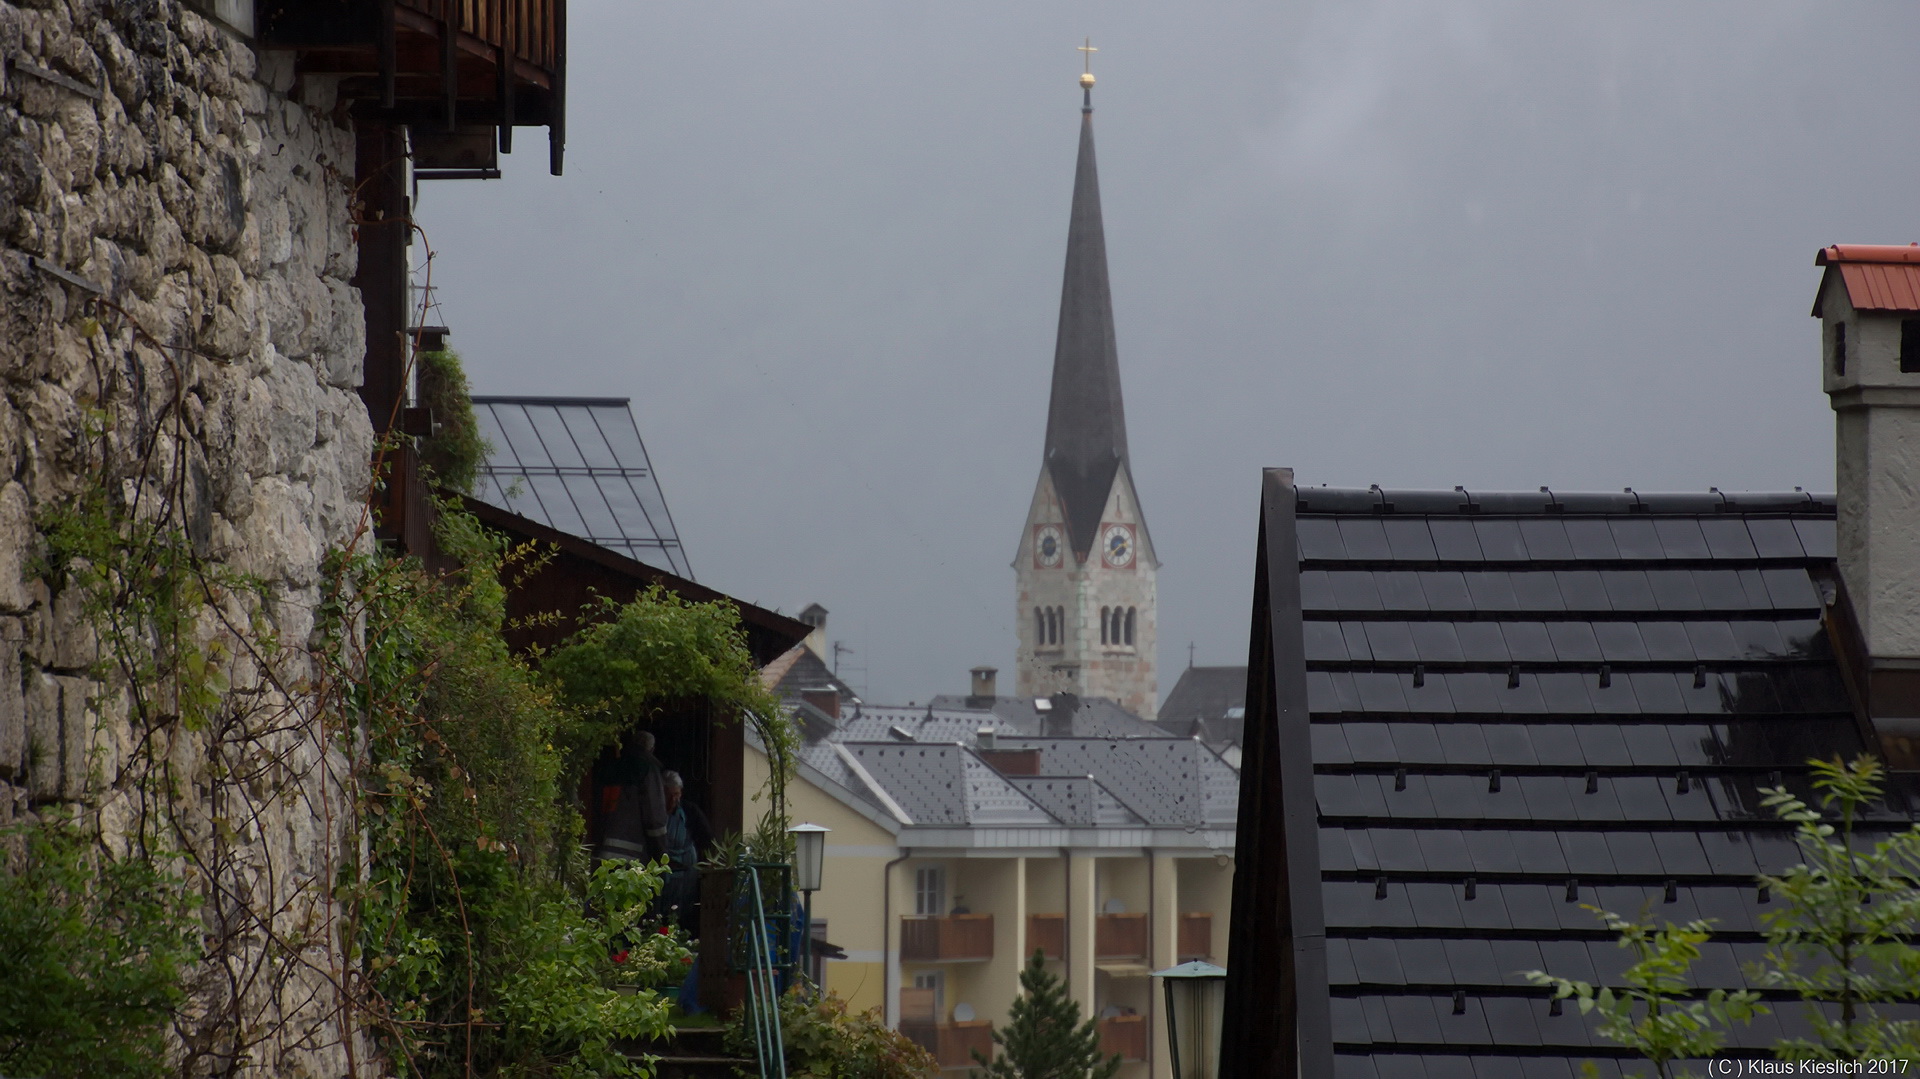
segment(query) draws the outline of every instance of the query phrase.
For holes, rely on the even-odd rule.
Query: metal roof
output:
[[[476,487],[477,499],[692,580],[690,565],[626,398],[475,396],[473,402],[479,427],[490,448]]]
[[[1616,984],[1629,957],[1580,903],[1682,923],[1702,916],[1718,923],[1695,974],[1703,987],[1744,988],[1762,947],[1757,876],[1800,860],[1790,835],[1761,804],[1760,788],[1779,782],[1806,798],[1809,757],[1859,754],[1864,745],[1821,620],[1835,544],[1832,499],[1810,495],[1594,496],[1285,488],[1269,490],[1265,528],[1290,528],[1298,567],[1268,566],[1263,616],[1300,625],[1296,655],[1276,628],[1273,670],[1301,669],[1317,820],[1262,816],[1240,821],[1241,872],[1255,874],[1274,841],[1319,870],[1327,965],[1324,999],[1336,1076],[1361,1079],[1395,1076],[1569,1076],[1589,1057],[1611,1076],[1626,1057],[1571,1006],[1556,1016],[1523,970]],[[1248,719],[1245,781],[1292,755],[1285,699]],[[1776,1003],[1774,1014],[1732,1031],[1727,1056],[1766,1055],[1779,1038],[1809,1033],[1800,1006]],[[1877,815],[1880,829],[1912,819],[1903,797]],[[1297,602],[1275,579],[1297,572]],[[1269,672],[1284,699],[1288,675]]]
[[[1831,245],[1817,253],[1816,265],[1828,267],[1828,275],[1839,273],[1847,292],[1849,303],[1857,310],[1905,312],[1920,311],[1920,244],[1905,246],[1879,245]],[[1813,317],[1821,317],[1826,284],[1824,277],[1812,311]]]

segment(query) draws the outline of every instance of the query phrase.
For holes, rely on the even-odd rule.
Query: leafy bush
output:
[[[877,1012],[851,1013],[844,999],[826,991],[810,998],[797,989],[783,996],[779,1009],[787,1075],[792,1079],[922,1079],[938,1069],[932,1056],[901,1033],[887,1028]],[[725,1033],[728,1050],[752,1060],[755,1044],[747,1023],[747,1009],[741,1009]]]
[[[471,493],[490,447],[481,436],[462,365],[456,353],[450,350],[416,352],[416,383],[420,402],[431,410],[436,430],[419,441],[419,460],[439,484],[464,493]]]

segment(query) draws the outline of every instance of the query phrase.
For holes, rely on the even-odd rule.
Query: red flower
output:
[[[612,956],[612,961],[616,964],[622,964],[627,961],[629,954],[628,950],[623,949]]]
[[[660,926],[657,931],[659,935],[671,935],[671,929],[666,926]]]
[[[682,961],[684,965],[691,965],[694,961],[694,957],[690,956],[683,956]]]

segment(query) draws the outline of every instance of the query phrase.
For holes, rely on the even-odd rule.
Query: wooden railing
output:
[[[901,958],[905,961],[942,961],[983,960],[992,958],[994,947],[993,915],[987,914],[965,914],[944,916],[902,916],[901,937]]]
[[[1099,1020],[1100,1053],[1104,1056],[1118,1055],[1125,1061],[1144,1061],[1147,1055],[1147,1030],[1144,1015],[1126,1015]]]
[[[436,20],[451,21],[457,31],[471,35],[488,45],[507,48],[517,57],[545,71],[556,69],[560,58],[559,28],[561,0],[396,0],[398,6],[412,10]]]
[[[1135,914],[1097,914],[1095,926],[1095,959],[1145,959],[1148,954],[1148,922],[1145,913]]]
[[[1177,962],[1211,958],[1212,952],[1212,917],[1210,913],[1183,913],[1179,916],[1177,945]]]
[[[1029,958],[1035,950],[1043,952],[1048,959],[1062,959],[1066,953],[1066,939],[1065,918],[1064,914],[1033,914],[1028,916],[1026,955],[1022,959]]]
[[[903,1018],[900,1025],[900,1032],[933,1055],[939,1067],[946,1069],[979,1067],[973,1055],[976,1050],[991,1062],[994,1048],[991,1036],[991,1024],[985,1020],[944,1023],[911,1022]]]

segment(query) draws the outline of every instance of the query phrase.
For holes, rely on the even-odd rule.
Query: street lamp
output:
[[[825,841],[829,828],[804,822],[788,829],[794,843],[794,887],[804,895],[803,914],[802,969],[811,981],[812,975],[811,957],[812,941],[811,894],[822,886]]]
[[[1152,976],[1164,979],[1173,1079],[1214,1079],[1218,1077],[1226,971],[1221,967],[1202,961],[1193,961],[1156,972]]]

